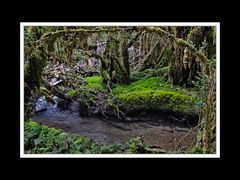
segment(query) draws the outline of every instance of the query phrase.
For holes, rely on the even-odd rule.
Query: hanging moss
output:
[[[122,84],[129,84],[130,82],[130,71],[128,59],[128,55],[126,38],[122,33],[119,40],[118,40],[112,37],[108,39],[106,50],[104,53],[101,64],[101,74],[103,78],[103,83],[107,84],[111,89],[112,85],[113,84],[119,83]]]
[[[25,81],[28,85],[30,87],[35,87],[39,88],[40,86],[41,77],[43,69],[44,68],[46,64],[46,60],[41,57],[38,53],[33,53],[31,58],[28,59],[29,64],[28,65],[26,69],[25,77]]]
[[[24,114],[26,118],[30,116],[34,106],[34,100],[32,97],[32,95],[35,90],[40,88],[41,81],[42,71],[46,64],[45,59],[40,56],[40,52],[42,51],[37,51],[33,53],[30,58],[26,58],[26,60],[24,66],[24,112],[25,110]],[[50,97],[49,100],[50,101],[54,102]]]

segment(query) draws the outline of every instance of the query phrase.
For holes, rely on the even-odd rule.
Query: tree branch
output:
[[[140,35],[141,33],[142,35],[142,31],[139,31],[136,36],[132,39],[130,41],[127,46],[128,47],[132,46],[132,45]]]
[[[170,38],[173,38],[174,40],[178,45],[186,47],[190,49],[193,54],[199,58],[202,62],[202,63],[206,64],[209,59],[201,52],[196,49],[193,44],[191,44],[188,42],[180,38],[175,37],[174,35],[163,30],[162,28],[158,27],[147,27],[144,29],[150,32],[154,32],[166,35],[167,36]]]
[[[54,32],[50,32],[42,36],[39,40],[38,40],[34,42],[38,43],[42,41],[56,36],[59,35],[67,33],[90,33],[105,32],[114,32],[123,31],[123,29],[118,28],[110,29],[103,28],[99,29],[91,29],[93,30],[89,29],[69,29],[61,30]]]
[[[183,140],[196,129],[200,126],[200,122],[198,125],[194,127],[190,130],[189,131],[189,132],[184,135],[180,140],[175,147],[176,150],[180,145]]]
[[[46,90],[47,89],[51,92],[52,92],[60,98],[65,99],[71,102],[73,100],[68,96],[67,96],[59,91],[46,80],[42,78],[42,81],[45,88],[46,86]]]

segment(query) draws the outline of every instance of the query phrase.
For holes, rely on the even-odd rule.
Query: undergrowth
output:
[[[169,84],[165,81],[164,77],[156,77],[144,78],[140,80],[134,82],[129,85],[121,85],[117,84],[113,87],[111,95],[107,91],[106,87],[102,84],[102,80],[101,76],[94,76],[85,78],[86,84],[82,85],[77,89],[69,91],[68,94],[72,97],[76,96],[80,91],[86,94],[86,102],[90,99],[95,103],[98,99],[93,97],[95,97],[100,93],[107,95],[109,103],[113,97],[118,99],[116,106],[122,106],[119,108],[127,112],[131,109],[135,111],[139,109],[144,110],[154,109],[155,110],[165,111],[184,114],[191,115],[197,115],[197,110],[196,108],[199,101],[195,91],[191,91],[187,89]]]
[[[147,145],[143,143],[140,137],[135,138],[124,144],[112,144],[108,145],[102,144],[97,143],[90,139],[79,135],[67,133],[62,130],[41,125],[31,120],[27,120],[24,125],[24,147],[25,153],[42,154],[101,154],[113,154],[113,153],[117,154],[146,153],[156,153],[156,151],[152,151]]]

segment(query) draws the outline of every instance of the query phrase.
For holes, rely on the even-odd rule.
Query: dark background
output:
[[[229,6],[222,4],[225,9],[219,9],[216,4],[211,5],[207,2],[199,1],[195,5],[193,1],[189,2],[171,2],[168,4],[161,2],[137,2],[130,5],[130,1],[126,2],[117,1],[104,4],[101,2],[96,3],[92,1],[87,5],[80,2],[78,4],[71,2],[56,2],[50,5],[50,2],[41,1],[33,3],[33,7],[29,7],[30,1],[27,5],[20,3],[12,3],[16,7],[20,7],[15,9],[10,6],[7,9],[11,15],[7,21],[7,14],[0,15],[4,20],[1,27],[1,38],[5,40],[1,43],[4,47],[1,54],[6,56],[1,58],[1,69],[2,73],[1,80],[1,84],[2,96],[4,99],[1,104],[5,109],[2,114],[1,121],[7,124],[0,125],[3,134],[1,137],[1,145],[2,155],[6,162],[5,168],[11,170],[24,172],[24,176],[34,178],[38,177],[47,178],[49,172],[54,174],[53,178],[64,175],[69,179],[73,175],[80,179],[85,177],[90,178],[94,175],[115,178],[129,178],[128,172],[132,173],[135,180],[139,175],[142,176],[149,170],[146,177],[148,180],[152,175],[159,179],[166,177],[171,179],[174,175],[180,178],[190,177],[191,179],[200,178],[213,178],[221,170],[213,170],[223,165],[227,166],[232,164],[227,160],[234,160],[229,158],[229,154],[233,155],[238,153],[237,148],[232,149],[237,143],[236,141],[232,143],[232,123],[229,124],[226,122],[235,120],[232,114],[226,113],[226,109],[235,107],[232,103],[225,102],[231,98],[234,99],[234,90],[231,94],[231,84],[235,86],[231,81],[234,76],[233,64],[228,61],[236,62],[238,57],[233,57],[233,54],[237,55],[237,51],[233,51],[233,46],[230,40],[234,39],[233,34],[238,32],[234,24],[226,24],[232,19],[224,15],[224,10],[229,9]],[[221,111],[220,115],[221,125],[221,159],[211,159],[186,158],[182,159],[167,158],[155,159],[89,159],[85,158],[77,159],[20,159],[20,22],[221,22],[221,44],[220,48],[221,64]],[[226,53],[228,47],[232,53]],[[233,10],[231,15],[235,16],[235,10]],[[136,4],[140,4],[144,7],[140,8]],[[14,173],[8,173],[9,176],[17,174]],[[228,39],[226,35],[233,35]],[[113,174],[111,169],[116,170]],[[111,8],[107,5],[114,5]],[[57,6],[62,4],[62,7]],[[230,129],[228,133],[227,129]]]

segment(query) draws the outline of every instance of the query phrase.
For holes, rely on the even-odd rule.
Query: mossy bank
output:
[[[100,93],[106,96],[108,102],[112,100],[111,104],[117,106],[121,112],[125,113],[128,116],[141,116],[145,115],[148,116],[152,114],[169,114],[186,118],[193,118],[197,119],[197,109],[196,105],[199,100],[196,95],[196,92],[191,90],[169,84],[165,80],[163,76],[157,77],[146,77],[140,80],[137,80],[136,76],[134,77],[136,81],[131,83],[130,85],[123,85],[117,84],[112,88],[112,92],[108,92],[106,86],[102,82],[101,76],[95,76],[91,77],[86,77],[86,83],[78,88],[67,93],[73,97],[76,96],[79,92],[83,92],[87,90],[85,98],[88,104],[90,102],[95,103],[100,100],[96,97],[98,97]]]

